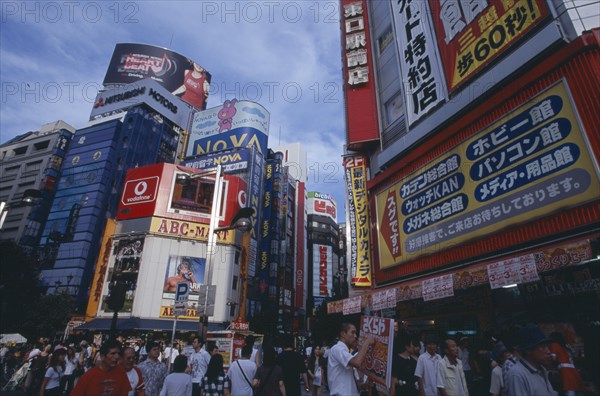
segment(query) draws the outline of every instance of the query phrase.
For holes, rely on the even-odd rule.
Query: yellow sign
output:
[[[346,176],[348,197],[350,197],[348,203],[351,235],[350,238],[350,264],[352,277],[351,281],[355,286],[364,287],[372,286],[371,251],[369,233],[369,216],[368,201],[366,185],[366,165],[363,157],[347,157],[344,161]]]
[[[505,227],[546,216],[562,208],[571,207],[596,199],[600,196],[600,185],[595,162],[588,151],[586,141],[571,104],[570,95],[564,82],[560,82],[437,159],[427,166],[411,174],[376,195],[376,206],[380,268],[385,268],[414,259],[422,255],[435,253],[475,238],[494,233]]]
[[[190,320],[194,320],[199,321],[199,315],[197,310],[189,307],[186,311],[185,315],[178,316],[178,320],[181,319],[186,320],[186,319]],[[174,319],[174,306],[161,306],[160,317],[165,318],[170,318]]]
[[[203,241],[208,241],[209,225],[205,224],[173,219],[153,217],[151,223],[149,232],[153,234],[163,235]],[[235,244],[235,230],[217,231],[217,242],[225,244]]]
[[[86,310],[86,321],[96,317],[98,308],[99,307],[105,278],[107,272],[109,259],[111,254],[113,237],[116,227],[116,223],[114,219],[108,219],[102,239],[102,243],[97,262],[88,303]]]

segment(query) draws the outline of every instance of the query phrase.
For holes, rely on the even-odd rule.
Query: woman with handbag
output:
[[[283,373],[281,367],[276,364],[277,354],[272,346],[265,346],[263,349],[263,364],[258,368],[255,376],[254,377],[253,384],[256,396],[286,396],[285,388],[283,380]]]
[[[310,389],[313,396],[319,396],[323,393],[321,392],[322,386],[325,382],[325,378],[324,373],[327,366],[326,360],[323,356],[320,346],[316,346],[312,349],[308,364],[308,373],[310,380],[311,385]]]

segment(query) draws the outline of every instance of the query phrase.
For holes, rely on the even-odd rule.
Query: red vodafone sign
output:
[[[123,191],[121,202],[124,206],[153,202],[156,200],[157,193],[159,182],[159,176],[152,176],[144,178],[132,180],[128,180],[125,184]]]

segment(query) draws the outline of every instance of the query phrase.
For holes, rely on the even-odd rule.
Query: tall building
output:
[[[307,236],[308,274],[307,278],[308,288],[307,304],[308,308],[307,312],[309,317],[314,317],[316,311],[327,298],[333,297],[336,292],[334,285],[334,277],[339,275],[339,241],[338,226],[336,221],[337,215],[337,204],[331,195],[312,191],[307,193],[306,207],[307,211]]]
[[[600,203],[598,114],[600,110],[600,82],[596,72],[600,51],[597,6],[579,10],[595,14],[586,21],[596,21],[595,29],[576,36],[566,5],[559,1],[486,1],[465,3],[456,1],[341,1],[341,12],[347,128],[345,168],[347,188],[349,264],[353,287],[381,302],[382,291],[396,296],[382,305],[409,326],[428,327],[441,335],[461,331],[481,337],[484,332],[524,321],[536,321],[564,332],[578,327],[578,336],[588,336],[600,317],[591,307],[598,304],[598,295],[584,284],[598,277]],[[598,338],[588,338],[588,345],[597,345]]]
[[[58,182],[58,177],[75,128],[61,120],[42,125],[39,131],[32,131],[18,136],[6,142],[0,146],[0,202],[7,204],[2,213],[3,222],[0,232],[0,239],[13,240],[28,249],[33,249],[39,242],[42,230],[45,224]],[[28,194],[34,194],[36,199],[33,206],[21,205],[22,197]]]

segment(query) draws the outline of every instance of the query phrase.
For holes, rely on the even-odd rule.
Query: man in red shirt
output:
[[[94,396],[98,395],[107,396],[127,396],[131,388],[126,372],[118,363],[122,352],[122,347],[120,343],[114,339],[110,339],[101,346],[100,351],[101,359],[98,365],[90,369],[81,377],[72,391],[70,396]]]

